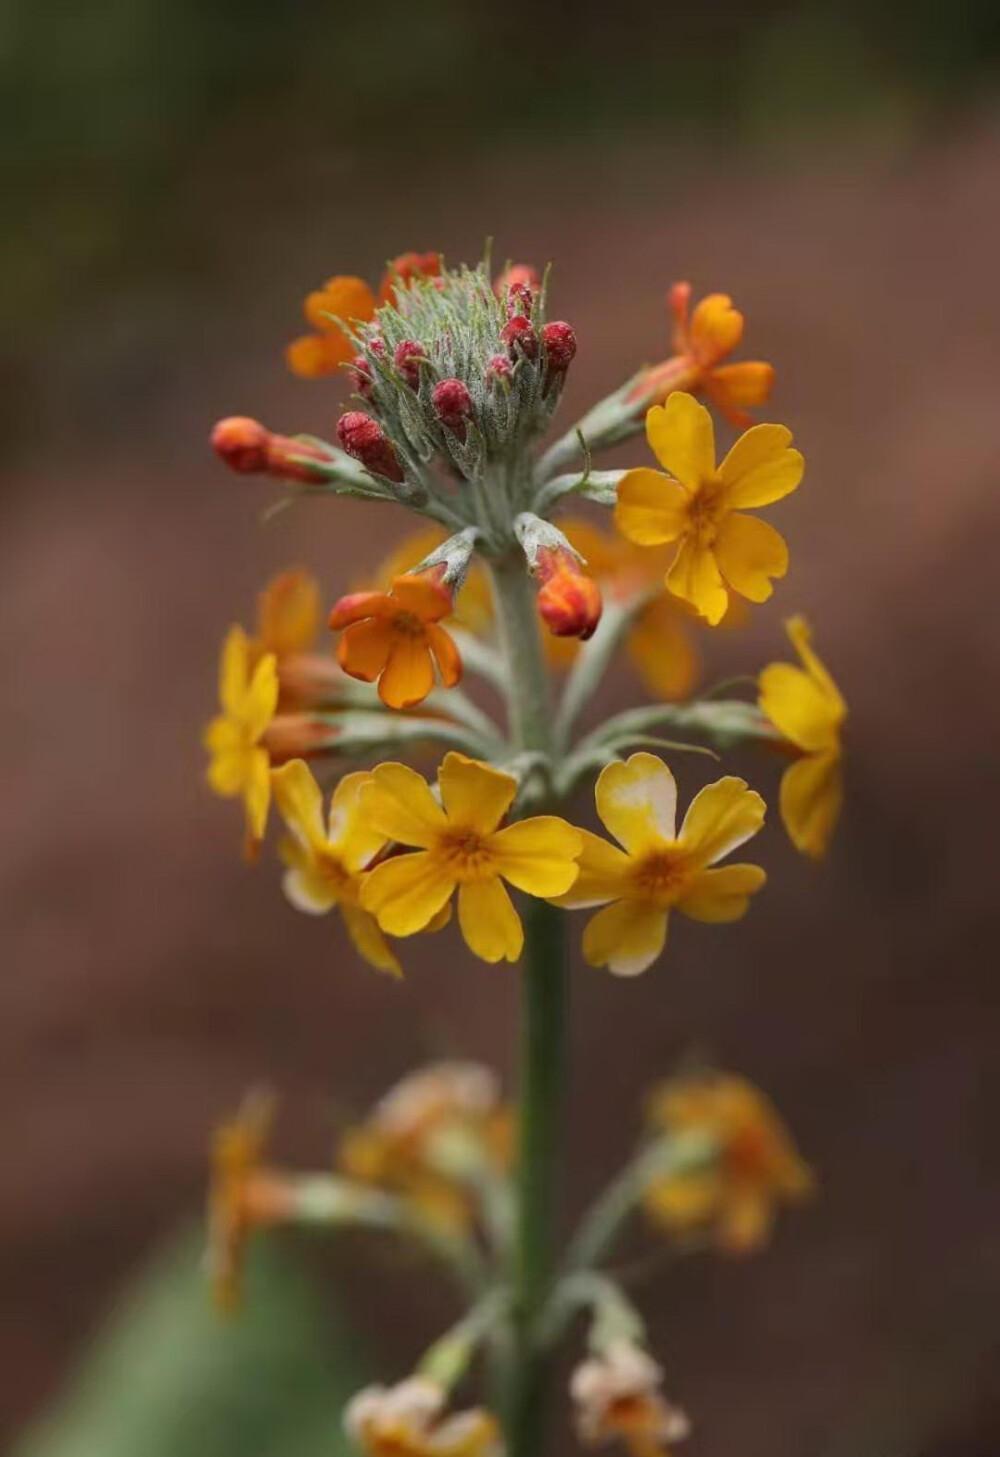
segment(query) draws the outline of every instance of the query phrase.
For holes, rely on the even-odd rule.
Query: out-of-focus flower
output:
[[[341,667],[351,676],[367,682],[378,681],[378,694],[384,703],[395,710],[411,707],[421,702],[435,686],[435,662],[444,687],[455,687],[462,675],[462,662],[454,642],[439,622],[452,612],[453,594],[431,573],[405,574],[394,579],[391,592],[358,592],[342,597],[330,613],[329,624],[333,630],[344,630],[337,653]]]
[[[535,816],[500,828],[518,790],[517,778],[453,751],[444,758],[438,778],[442,804],[437,802],[424,778],[406,764],[382,764],[373,769],[374,784],[365,791],[364,808],[374,828],[403,845],[418,847],[415,852],[388,859],[368,873],[362,892],[362,905],[373,912],[387,934],[405,936],[424,930],[458,892],[458,916],[462,933],[472,952],[486,961],[517,960],[523,948],[524,930],[503,881],[534,896],[549,898],[565,894],[577,876],[576,859],[582,843],[582,833],[554,815]]]
[[[426,1378],[417,1375],[390,1388],[375,1385],[365,1388],[352,1399],[345,1412],[344,1423],[348,1436],[367,1457],[500,1457],[502,1446],[499,1426],[493,1415],[482,1407],[444,1416],[447,1396],[442,1387]]]
[[[576,1426],[580,1441],[587,1446],[596,1446],[619,1439],[633,1457],[670,1457],[669,1446],[689,1435],[690,1424],[684,1412],[666,1399],[662,1391],[662,1370],[648,1354],[627,1340],[616,1340],[600,1353],[580,1363],[571,1376],[570,1391],[576,1412]]]
[[[371,776],[363,772],[350,773],[338,781],[331,798],[328,816],[324,820],[322,794],[308,766],[298,758],[271,772],[275,804],[290,833],[279,843],[279,853],[287,868],[282,886],[288,901],[299,910],[311,914],[325,914],[337,906],[356,951],[374,968],[401,976],[401,967],[373,916],[359,905],[363,871],[385,845],[385,837],[372,830],[360,808],[360,795]]]
[[[223,798],[241,797],[245,808],[247,853],[253,853],[264,837],[270,800],[270,769],[268,752],[261,742],[274,715],[278,699],[278,681],[275,656],[270,653],[255,658],[249,640],[241,627],[235,625],[226,636],[220,659],[219,698],[222,711],[205,729],[204,743],[210,757],[207,775],[210,788]]]
[[[211,1150],[212,1175],[208,1205],[208,1245],[205,1259],[214,1304],[221,1312],[230,1314],[240,1309],[243,1273],[247,1241],[253,1230],[278,1222],[289,1214],[291,1206],[282,1177],[264,1165],[263,1158],[273,1119],[273,1107],[270,1098],[259,1096],[248,1098],[235,1118],[221,1125],[213,1135]]]
[[[749,863],[710,868],[760,830],[765,812],[764,800],[740,778],[728,776],[702,789],[691,803],[678,834],[675,827],[677,789],[674,777],[665,763],[651,753],[641,752],[606,767],[598,778],[595,793],[598,816],[623,849],[585,830],[578,880],[557,902],[568,907],[604,906],[587,924],[583,939],[583,954],[590,965],[607,967],[618,976],[642,973],[663,951],[670,912],[673,907],[697,921],[732,922],[746,914],[750,896],[767,881],[764,870]]]
[[[712,294],[702,299],[690,315],[691,284],[683,281],[672,286],[667,299],[674,318],[673,357],[642,372],[631,394],[640,403],[662,403],[672,391],[681,390],[704,395],[736,428],[745,428],[752,422],[746,408],[762,405],[770,396],[775,373],[771,365],[757,360],[722,364],[743,339],[744,318],[726,294]]]
[[[762,1245],[768,1237],[776,1208],[783,1203],[800,1202],[814,1190],[814,1179],[770,1101],[746,1079],[727,1074],[714,1073],[682,1078],[667,1083],[653,1093],[648,1106],[648,1123],[659,1135],[701,1134],[718,1146],[717,1158],[697,1169],[656,1180],[647,1187],[643,1202],[650,1217],[680,1238],[707,1233],[720,1248],[732,1253],[745,1253]]]
[[[820,858],[827,850],[841,812],[843,791],[841,730],[847,715],[847,706],[831,675],[812,648],[810,628],[800,615],[786,622],[787,633],[801,660],[802,668],[786,663],[772,663],[760,673],[759,707],[800,754],[782,776],[779,804],[783,823],[796,848],[813,858]]]
[[[407,287],[416,279],[440,275],[442,261],[437,253],[399,255],[387,268],[377,296],[364,280],[353,276],[338,275],[327,279],[320,289],[309,294],[304,303],[304,315],[315,332],[296,339],[288,346],[286,357],[291,372],[303,378],[318,378],[332,373],[351,360],[356,350],[342,325],[371,322],[379,304],[395,300],[399,290]]]
[[[629,471],[619,484],[615,518],[620,531],[636,545],[657,546],[676,542],[676,551],[664,581],[669,590],[692,605],[711,625],[717,625],[726,613],[732,591],[755,603],[767,600],[773,591],[771,579],[785,576],[789,551],[782,537],[770,525],[745,511],[778,501],[798,487],[803,473],[803,455],[790,447],[791,432],[781,425],[755,425],[739,438],[720,465],[716,464],[714,429],[709,412],[690,395],[676,391],[664,405],[650,408],[645,421],[649,445],[668,475],[644,467]]]
[[[255,662],[267,654],[275,656],[279,686],[279,714],[320,701],[333,701],[344,682],[343,672],[332,655],[314,651],[321,620],[320,585],[307,570],[299,568],[282,572],[270,580],[258,598],[257,632],[250,640],[251,659]]]
[[[346,1132],[339,1149],[339,1167],[354,1180],[407,1198],[428,1217],[455,1228],[465,1228],[473,1217],[474,1207],[471,1185],[484,1165],[501,1172],[510,1160],[511,1120],[509,1111],[501,1102],[498,1081],[490,1069],[475,1063],[445,1062],[428,1066],[406,1077],[381,1098],[364,1122]]]

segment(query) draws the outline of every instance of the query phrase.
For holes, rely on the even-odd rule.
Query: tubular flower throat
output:
[[[801,1201],[814,1191],[814,1179],[770,1101],[748,1081],[732,1075],[712,1074],[669,1082],[653,1093],[648,1110],[649,1125],[661,1135],[700,1133],[718,1144],[718,1157],[707,1167],[653,1181],[644,1194],[644,1207],[652,1219],[680,1238],[707,1233],[719,1247],[731,1253],[746,1253],[766,1243],[778,1204]]]
[[[351,1179],[406,1197],[428,1217],[455,1228],[466,1229],[474,1214],[474,1199],[459,1170],[467,1167],[471,1177],[486,1164],[501,1172],[509,1163],[511,1126],[509,1110],[501,1104],[497,1080],[489,1069],[470,1062],[433,1064],[403,1079],[378,1102],[364,1123],[347,1131],[339,1150],[339,1166]]]
[[[670,1457],[669,1446],[689,1436],[690,1424],[684,1412],[665,1398],[661,1389],[663,1371],[643,1350],[626,1340],[616,1340],[599,1354],[581,1363],[571,1376],[570,1391],[576,1411],[577,1434],[584,1445],[595,1446],[619,1439],[633,1457]]]
[[[406,936],[424,930],[447,905],[457,888],[459,925],[472,952],[486,961],[517,960],[523,948],[524,932],[503,880],[531,895],[548,898],[564,894],[575,881],[583,834],[555,816],[537,816],[500,828],[519,788],[516,778],[454,751],[445,756],[438,778],[442,804],[437,803],[422,775],[400,763],[381,764],[373,772],[374,784],[365,792],[364,809],[374,828],[401,844],[416,847],[416,852],[389,859],[369,872],[362,891],[362,905],[374,913],[387,934]]]
[[[765,815],[765,803],[742,779],[728,776],[702,789],[693,799],[678,833],[675,828],[677,789],[671,770],[653,754],[640,752],[606,767],[598,778],[595,794],[598,816],[623,849],[585,830],[579,877],[568,894],[559,897],[557,903],[570,908],[604,906],[588,923],[583,936],[583,952],[588,963],[627,977],[645,971],[664,949],[670,912],[673,907],[695,920],[718,923],[739,920],[748,910],[749,897],[767,881],[764,870],[749,863],[710,868],[760,830]]]
[[[785,576],[789,555],[783,538],[768,524],[744,511],[776,502],[798,488],[804,468],[801,453],[790,448],[791,432],[777,424],[754,425],[738,439],[720,465],[716,464],[714,429],[709,412],[688,394],[678,392],[646,414],[648,444],[668,475],[645,467],[629,471],[619,484],[615,519],[622,534],[639,546],[677,545],[665,579],[667,589],[693,606],[714,627],[724,618],[732,591],[755,603],[766,601],[773,591],[771,579]]]
[[[257,657],[249,639],[238,625],[227,633],[220,660],[219,697],[222,713],[213,719],[205,729],[204,744],[211,756],[206,777],[215,794],[228,798],[242,797],[245,811],[247,849],[251,854],[264,838],[270,801],[269,751],[260,743],[275,713],[279,693],[276,659],[271,652]]]
[[[734,307],[728,294],[711,294],[702,299],[690,314],[691,285],[683,281],[672,286],[667,301],[674,318],[673,357],[642,373],[633,393],[646,402],[663,402],[672,391],[681,390],[704,395],[734,427],[745,428],[753,422],[746,408],[762,405],[769,398],[775,377],[772,365],[759,361],[722,363],[741,343],[745,317]]]
[[[333,373],[353,358],[354,348],[342,325],[372,321],[379,304],[394,300],[398,289],[406,287],[415,277],[438,277],[442,269],[440,255],[436,253],[418,254],[401,254],[386,270],[377,296],[363,279],[352,276],[337,275],[326,280],[320,289],[309,294],[304,303],[304,315],[315,332],[295,339],[286,350],[286,359],[291,372],[303,378],[319,378]]]
[[[264,1167],[262,1159],[273,1121],[273,1107],[269,1097],[249,1097],[235,1119],[220,1126],[213,1136],[211,1154],[212,1179],[209,1194],[207,1268],[214,1303],[222,1313],[235,1313],[241,1305],[244,1262],[247,1242],[252,1231],[284,1218],[288,1205],[280,1176]]]
[[[501,1457],[500,1427],[492,1414],[481,1407],[444,1417],[446,1395],[440,1385],[418,1375],[389,1388],[376,1385],[365,1388],[352,1399],[345,1412],[344,1424],[347,1434],[366,1457]]]
[[[444,687],[455,687],[462,675],[462,662],[452,637],[438,624],[452,612],[452,593],[429,574],[404,574],[395,578],[390,592],[367,591],[346,595],[334,606],[328,621],[333,630],[345,629],[338,648],[338,660],[343,670],[352,676],[367,682],[378,680],[379,697],[389,708],[404,709],[420,703],[434,688],[435,662]]]
[[[363,772],[347,774],[337,783],[331,798],[328,817],[324,819],[321,791],[309,767],[299,758],[271,772],[275,804],[290,833],[279,843],[279,854],[286,867],[283,886],[288,901],[300,911],[321,916],[337,906],[354,947],[365,961],[377,969],[401,976],[401,965],[387,943],[373,916],[359,905],[364,870],[385,845],[385,837],[372,830],[361,811],[359,797],[372,776]]]
[[[796,615],[785,624],[788,635],[801,660],[802,668],[786,663],[772,663],[760,673],[759,708],[800,754],[782,776],[779,801],[780,811],[787,833],[798,850],[815,859],[826,852],[841,812],[843,793],[841,730],[847,715],[847,706],[835,682],[811,646],[811,634],[805,619]]]

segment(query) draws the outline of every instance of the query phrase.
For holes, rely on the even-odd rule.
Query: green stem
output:
[[[509,724],[511,738],[517,750],[550,753],[553,746],[553,714],[550,679],[540,639],[534,586],[527,572],[523,554],[518,546],[507,556],[491,563],[501,643],[507,667]]]

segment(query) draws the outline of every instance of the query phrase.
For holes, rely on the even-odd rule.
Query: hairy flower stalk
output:
[[[282,572],[261,596],[256,632],[230,628],[219,665],[219,711],[205,733],[211,789],[242,802],[246,848],[256,856],[277,819],[284,894],[294,909],[339,923],[362,962],[403,978],[408,941],[454,924],[475,959],[518,964],[521,987],[519,1083],[510,1107],[489,1071],[459,1060],[406,1076],[340,1144],[337,1174],[297,1175],[262,1164],[263,1123],[238,1120],[216,1143],[211,1265],[222,1303],[234,1305],[244,1247],[260,1230],[291,1221],[335,1231],[348,1222],[416,1239],[453,1274],[469,1309],[406,1379],[360,1392],[346,1414],[351,1439],[373,1457],[539,1457],[544,1445],[550,1359],[575,1310],[589,1309],[588,1355],[573,1374],[574,1425],[584,1444],[619,1443],[635,1457],[663,1457],[687,1434],[688,1419],[664,1394],[640,1315],[603,1267],[623,1226],[641,1210],[660,1239],[747,1255],[767,1239],[776,1210],[809,1194],[813,1180],[768,1100],[738,1077],[702,1069],[671,1081],[652,1100],[646,1138],[580,1221],[565,1253],[554,1241],[567,1030],[567,931],[575,909],[584,909],[583,960],[623,978],[663,961],[675,912],[711,927],[741,921],[767,882],[764,869],[734,856],[763,826],[765,799],[731,773],[678,791],[678,779],[740,746],[783,764],[779,809],[793,844],[814,860],[827,849],[841,808],[846,704],[799,617],[788,625],[801,665],[771,663],[745,696],[698,691],[700,633],[732,631],[786,574],[789,551],[775,527],[754,513],[798,489],[804,464],[784,426],[750,422],[774,382],[770,364],[732,361],[745,321],[725,294],[710,294],[692,309],[689,284],[672,288],[673,355],[632,375],[543,449],[579,346],[571,323],[548,319],[547,279],[526,264],[450,268],[434,253],[399,255],[374,291],[363,279],[335,274],[305,300],[311,330],[287,350],[293,373],[314,381],[340,371],[355,389],[330,442],[276,434],[241,416],[221,421],[212,436],[216,453],[235,473],[280,479],[292,498],[351,494],[421,516],[421,529],[365,577],[322,590],[304,571]],[[624,654],[647,699],[594,724],[592,703],[609,667]],[[482,1347],[492,1355],[496,1409],[448,1410],[452,1389]],[[594,454],[643,430],[660,469],[593,470]],[[577,827],[565,817],[585,789],[603,833]],[[402,760],[420,745],[444,755],[429,778]],[[719,458],[711,410],[741,434]],[[503,700],[499,715],[477,701],[477,679]],[[618,536],[577,514],[589,502]]]

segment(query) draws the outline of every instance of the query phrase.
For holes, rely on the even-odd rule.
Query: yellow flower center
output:
[[[681,895],[689,877],[690,868],[687,856],[677,847],[662,847],[647,853],[634,864],[631,873],[631,880],[635,893],[643,899],[650,900],[662,905],[670,905]]]
[[[339,857],[331,851],[325,849],[317,852],[316,859],[317,867],[322,877],[338,897],[343,898],[352,888],[353,878]]]
[[[687,514],[689,528],[702,546],[710,546],[714,539],[723,514],[723,502],[724,484],[719,475],[715,474],[703,479],[688,501]]]
[[[471,881],[493,873],[493,853],[482,836],[477,831],[462,827],[444,829],[438,838],[436,848],[440,858],[457,881]]]

